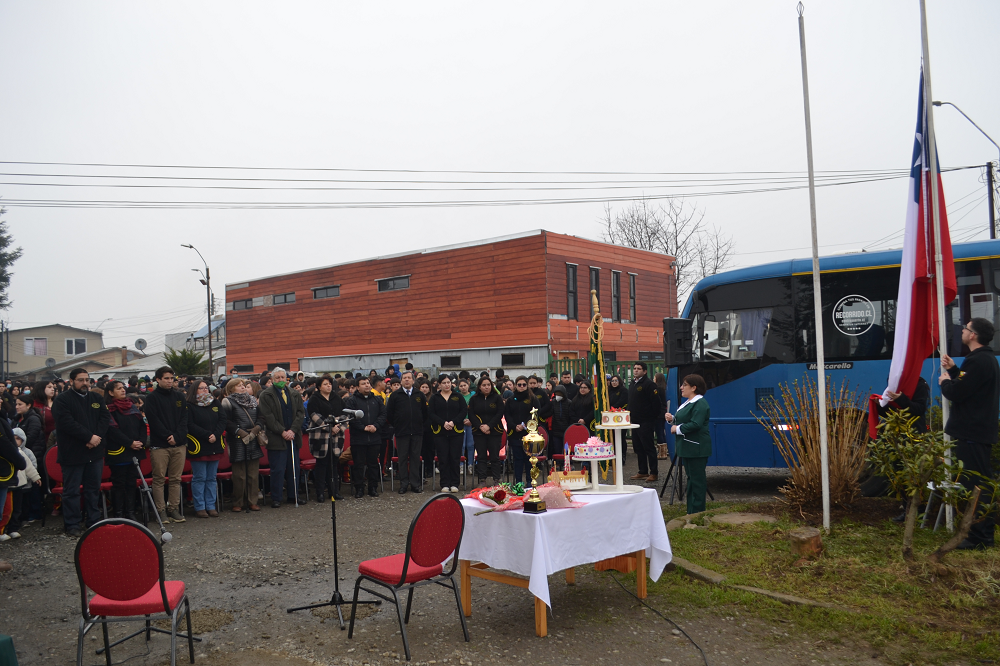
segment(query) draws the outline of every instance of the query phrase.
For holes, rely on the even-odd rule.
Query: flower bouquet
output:
[[[482,504],[491,508],[478,512],[474,515],[496,511],[504,511],[514,509],[523,508],[524,498],[520,494],[516,494],[509,484],[502,484],[495,486],[475,489],[465,497],[478,500]],[[520,490],[523,492],[523,485],[519,483],[515,485],[521,486]]]

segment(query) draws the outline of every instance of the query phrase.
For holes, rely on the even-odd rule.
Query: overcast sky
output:
[[[386,2],[16,2],[0,1],[0,161],[434,171],[687,173],[802,172],[806,167],[796,2]],[[517,184],[498,192],[224,190],[102,187],[149,180],[41,178],[10,174],[144,175],[372,180],[563,180],[576,187],[593,177],[576,174],[487,175],[136,169],[2,164],[1,181],[88,184],[87,188],[0,184],[2,199],[323,203],[588,198],[589,203],[479,207],[324,208],[303,210],[8,207],[4,218],[25,255],[14,267],[9,318],[13,328],[56,322],[103,329],[106,345],[130,345],[140,336],[161,349],[164,332],[197,329],[204,320],[205,291],[192,269],[203,265],[182,243],[195,244],[210,264],[219,301],[226,283],[292,270],[541,228],[600,239],[601,198],[692,192],[654,186],[683,176],[607,175],[602,179],[656,181],[615,190],[528,190]],[[918,1],[806,1],[816,169],[853,171],[907,168],[913,142],[921,52]],[[988,133],[1000,140],[1000,90],[990,57],[1000,30],[1000,2],[928,0],[934,96],[960,105]],[[735,238],[738,266],[809,255],[808,191],[794,191],[691,198],[709,222]],[[902,229],[906,203],[906,179],[819,189],[818,213],[821,250],[827,254],[859,249]],[[988,237],[981,169],[944,175],[955,239]],[[974,165],[997,159],[997,151],[952,108],[935,113],[942,166]]]

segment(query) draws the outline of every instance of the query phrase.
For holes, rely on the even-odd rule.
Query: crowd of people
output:
[[[300,450],[304,437],[315,463],[312,473],[317,502],[341,498],[342,483],[352,483],[355,498],[376,497],[391,464],[400,481],[399,494],[422,491],[424,480],[438,473],[442,491],[457,493],[463,471],[481,484],[501,482],[505,463],[511,466],[514,480],[528,482],[529,463],[521,442],[534,409],[549,440],[548,456],[563,452],[563,436],[569,425],[580,424],[595,432],[594,391],[589,379],[567,371],[544,380],[536,375],[511,377],[503,371],[430,375],[407,366],[377,371],[293,378],[281,367],[252,378],[220,376],[217,386],[211,379],[177,375],[169,366],[160,367],[152,378],[132,376],[125,382],[105,376],[95,379],[82,367],[70,371],[69,380],[0,383],[0,542],[20,538],[20,531],[42,518],[49,482],[45,462],[52,447],[62,479],[62,494],[54,498],[53,515],[62,515],[65,534],[76,537],[101,518],[101,481],[106,466],[110,472],[109,515],[139,519],[139,474],[150,477],[152,503],[164,522],[185,522],[182,479],[190,462],[189,505],[198,519],[218,518],[218,468],[225,459],[231,468],[232,512],[259,512],[267,489],[271,508],[298,502],[303,483]],[[629,383],[614,375],[607,382],[610,407],[633,409],[633,422],[641,424],[632,439],[640,470],[633,480],[657,480],[657,442],[664,442],[665,408],[662,374],[653,382],[640,361]],[[268,484],[260,484],[262,465],[266,465]]]

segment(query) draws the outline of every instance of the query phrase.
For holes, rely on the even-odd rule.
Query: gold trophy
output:
[[[537,431],[538,424],[536,418],[538,409],[534,407],[531,411],[531,418],[526,425],[528,432],[523,436],[522,443],[525,453],[529,456],[532,467],[530,472],[532,487],[529,497],[524,503],[524,512],[539,514],[547,511],[546,504],[541,499],[537,490],[539,471],[537,466],[538,460],[537,456],[544,450],[545,440]]]

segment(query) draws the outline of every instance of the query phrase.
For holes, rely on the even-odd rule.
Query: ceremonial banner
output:
[[[924,96],[923,70],[921,70],[917,121],[909,185],[909,193],[897,305],[894,344],[887,391],[899,392],[912,397],[924,361],[939,343],[935,279],[935,252],[930,183],[931,179],[928,135],[926,123],[926,103]],[[941,249],[943,260],[944,306],[954,300],[958,293],[942,183],[938,173],[939,211]],[[884,395],[882,402],[887,405],[889,399]]]

